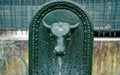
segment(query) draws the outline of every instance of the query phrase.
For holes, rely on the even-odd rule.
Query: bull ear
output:
[[[70,25],[70,29],[71,27],[72,29],[78,27],[79,23],[78,23],[74,25]]]
[[[44,22],[46,21],[43,21],[43,25],[47,28],[51,28],[52,27]]]

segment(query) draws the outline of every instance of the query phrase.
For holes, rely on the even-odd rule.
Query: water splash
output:
[[[60,57],[58,57],[58,61],[59,69],[58,75],[63,75],[61,74],[62,70],[62,58]]]

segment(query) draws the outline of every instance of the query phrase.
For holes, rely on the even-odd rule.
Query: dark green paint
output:
[[[80,5],[71,1],[64,1],[60,0],[62,1],[52,1],[45,4],[39,9],[31,21],[30,25],[29,34],[29,44],[30,42],[29,49],[29,75],[58,75],[59,71],[58,58],[59,57],[55,55],[53,51],[56,44],[56,41],[57,37],[52,34],[51,31],[43,26],[43,20],[47,22],[50,25],[57,22],[66,22],[70,24],[71,25],[75,24],[79,22],[80,23],[78,27],[75,29],[71,29],[69,33],[68,34],[64,36],[65,54],[66,55],[61,56],[62,60],[61,75],[91,75],[92,67],[92,61],[93,43],[93,27],[87,14],[84,9],[82,9]]]

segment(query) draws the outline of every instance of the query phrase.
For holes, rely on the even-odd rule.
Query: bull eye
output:
[[[54,24],[51,29],[52,33],[57,36],[60,37],[66,35],[69,31],[69,25],[67,24]]]

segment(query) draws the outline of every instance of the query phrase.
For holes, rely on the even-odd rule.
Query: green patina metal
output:
[[[51,1],[43,5],[37,12],[31,21],[30,25],[29,34],[29,75],[91,75],[92,67],[92,61],[93,41],[93,27],[87,14],[84,9],[82,9],[80,5],[71,1],[67,1],[61,0],[59,1]],[[58,30],[56,29],[58,26]],[[63,31],[60,30],[62,29]]]

